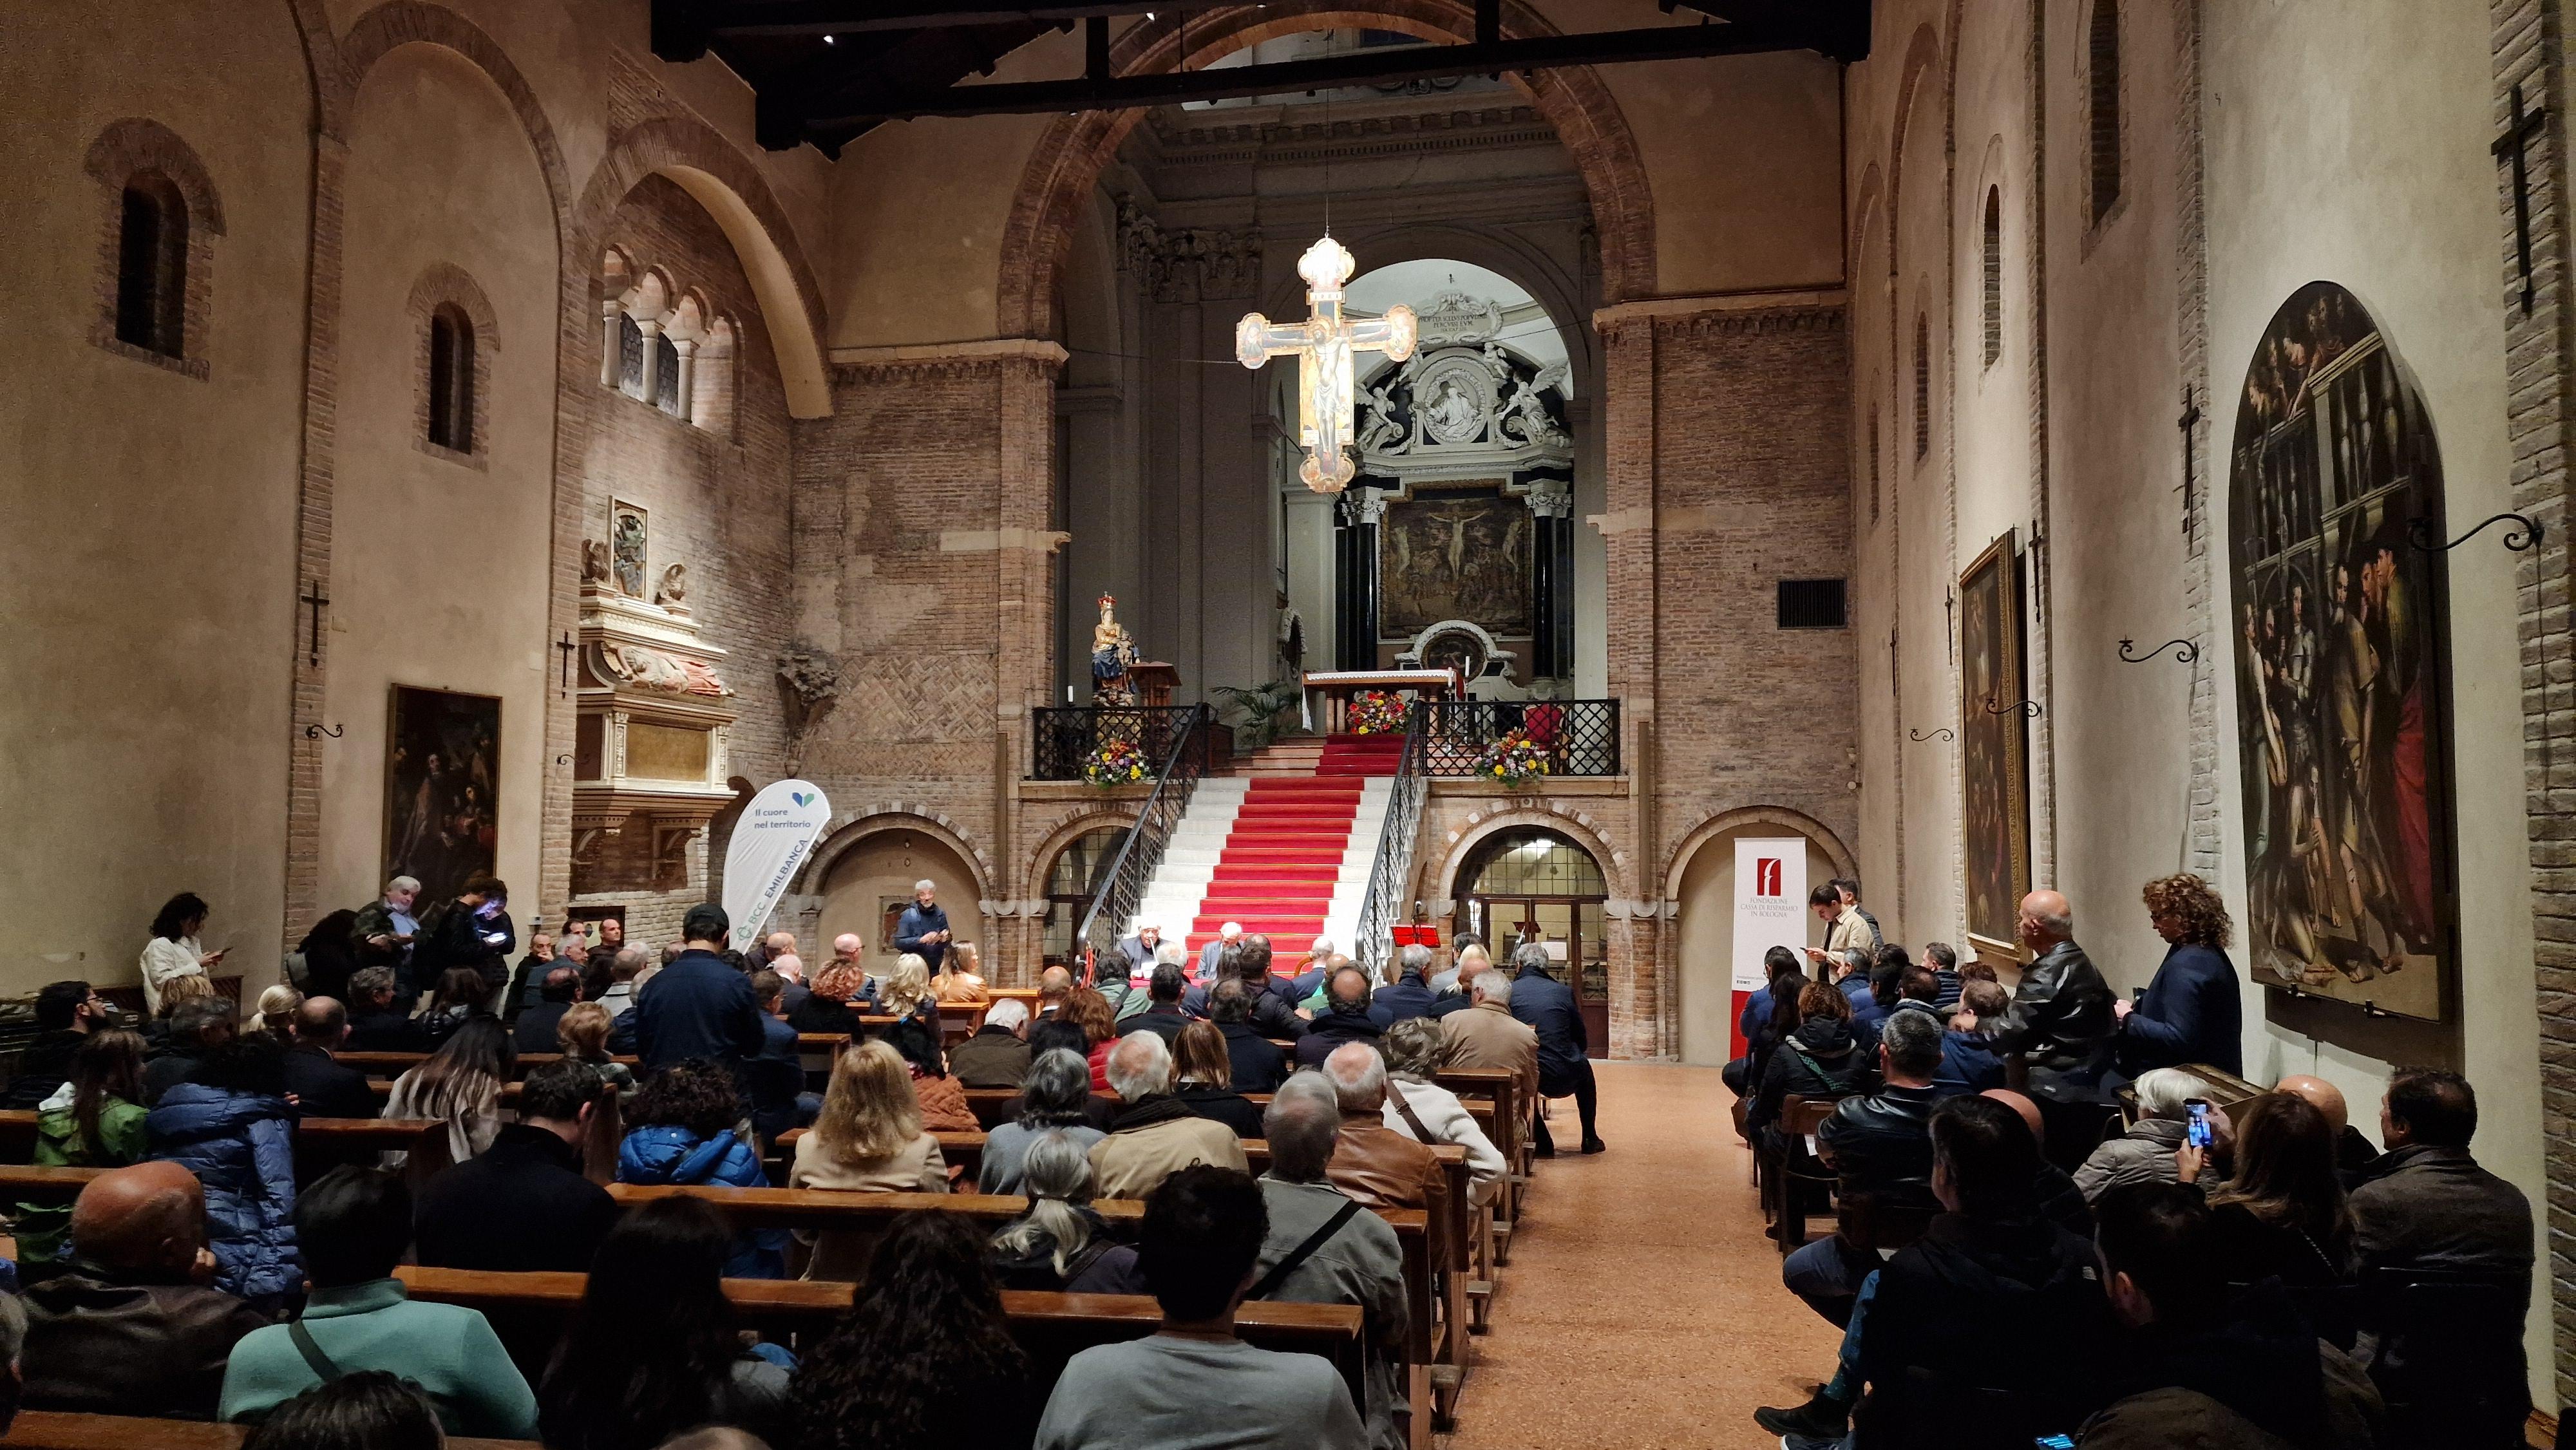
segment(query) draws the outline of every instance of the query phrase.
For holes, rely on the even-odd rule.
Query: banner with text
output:
[[[1768,985],[1764,956],[1775,945],[1797,950],[1806,942],[1807,843],[1803,838],[1757,839],[1737,839],[1732,968],[1732,987],[1740,992],[1758,991]]]
[[[791,778],[774,783],[757,793],[736,823],[725,855],[723,905],[732,924],[732,942],[740,948],[754,940],[828,824],[831,809],[821,789],[809,782]]]

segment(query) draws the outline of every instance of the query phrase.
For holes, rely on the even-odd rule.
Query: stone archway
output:
[[[1747,835],[1804,839],[1806,874],[1811,887],[1833,876],[1857,876],[1856,858],[1836,833],[1815,818],[1786,807],[1764,805],[1732,809],[1710,817],[1685,835],[1669,855],[1660,879],[1666,910],[1661,914],[1659,961],[1666,963],[1673,996],[1667,1005],[1668,1049],[1689,1063],[1714,1066],[1733,1056],[1730,1034],[1738,1002],[1730,981],[1733,950],[1734,841]]]
[[[986,973],[996,971],[1004,954],[996,903],[990,900],[991,867],[988,856],[944,819],[886,810],[852,820],[828,834],[798,877],[796,888],[800,912],[800,939],[812,939],[826,956],[833,937],[846,932],[861,937],[863,959],[874,974],[892,967],[894,957],[883,932],[885,914],[908,900],[916,880],[932,880],[959,940],[977,942]]]

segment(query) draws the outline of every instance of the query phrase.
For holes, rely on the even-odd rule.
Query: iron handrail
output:
[[[1431,703],[1417,700],[1409,708],[1405,746],[1390,794],[1387,811],[1352,947],[1353,960],[1375,981],[1380,980],[1392,946],[1392,927],[1409,917],[1409,896],[1415,841],[1427,785],[1427,718]]]
[[[1115,946],[1124,922],[1135,910],[1163,856],[1172,829],[1181,818],[1205,768],[1204,734],[1215,717],[1209,705],[1191,706],[1183,728],[1177,731],[1152,789],[1103,876],[1073,939],[1086,958],[1085,981],[1096,980],[1098,954]]]

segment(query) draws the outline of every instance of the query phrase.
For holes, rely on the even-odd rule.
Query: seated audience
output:
[[[1248,1020],[1255,1031],[1265,1038],[1292,1042],[1306,1034],[1308,1023],[1297,1008],[1297,999],[1303,995],[1288,981],[1272,976],[1273,950],[1269,938],[1263,933],[1247,933],[1233,953],[1235,979],[1241,981],[1251,995],[1252,1005]]]
[[[1351,1041],[1374,1045],[1387,1025],[1372,1004],[1372,993],[1367,973],[1353,965],[1335,968],[1325,981],[1325,1008],[1315,1016],[1306,1035],[1298,1039],[1294,1056],[1298,1068],[1318,1068],[1333,1050]]]
[[[2244,1105],[2234,1132],[2232,1175],[2208,1194],[2214,1260],[2225,1282],[2240,1285],[2278,1278],[2321,1337],[2347,1350],[2354,1345],[2358,1321],[2352,1217],[2335,1161],[2333,1136],[2323,1112],[2297,1096],[2273,1092]],[[2201,1175],[2201,1156],[2195,1149],[2181,1152],[2180,1182],[2193,1186]]]
[[[169,1089],[144,1123],[151,1157],[175,1161],[195,1175],[203,1187],[216,1270],[214,1286],[265,1309],[281,1308],[311,1270],[299,1273],[295,1211],[297,1196],[293,1143],[293,1109],[286,1103],[281,1048],[274,1038],[263,1034],[229,1039],[208,1051],[185,1081]]]
[[[756,1149],[748,1137],[733,1076],[724,1066],[703,1058],[683,1060],[646,1079],[624,1114],[627,1130],[618,1149],[616,1182],[649,1185],[703,1185],[740,1188],[769,1186]],[[775,1278],[784,1273],[785,1231],[767,1229],[744,1231],[725,1267],[727,1278]]]
[[[1946,1097],[1980,1093],[2002,1086],[2006,1079],[2005,1065],[1981,1034],[1952,1027],[1945,1031],[1941,1064],[1933,1080],[1940,1096]],[[1996,982],[1967,980],[1955,1003],[1977,1018],[1991,1020],[2009,1010],[2010,994]]]
[[[2107,1191],[2097,1203],[2099,1249],[2109,1304],[2126,1333],[2113,1360],[2094,1369],[2107,1377],[2112,1403],[2082,1426],[2078,1443],[2096,1450],[2165,1450],[2186,1446],[2368,1447],[2380,1444],[2385,1421],[2379,1396],[2362,1369],[2331,1344],[2322,1343],[2275,1282],[2231,1289],[2213,1211],[2187,1186],[2136,1182]]]
[[[1056,1384],[1036,1433],[1034,1450],[1171,1450],[1215,1444],[1302,1450],[1360,1450],[1372,1442],[1339,1374],[1320,1356],[1255,1349],[1234,1335],[1234,1312],[1248,1295],[1265,1243],[1279,1236],[1264,1214],[1270,1192],[1236,1170],[1201,1165],[1175,1173],[1148,1199],[1138,1243],[1138,1264],[1163,1313],[1161,1331],[1142,1339],[1092,1347],[1073,1355]],[[1224,1406],[1222,1428],[1211,1427],[1211,1406]],[[1329,1195],[1320,1185],[1298,1191]],[[1318,1135],[1329,1146],[1330,1128]]]
[[[1874,1001],[1888,1012],[1897,1011],[1904,1001],[1902,986],[1908,972],[1915,968],[1910,955],[1903,946],[1893,943],[1882,943],[1872,955],[1872,963],[1867,972],[1868,986]],[[1936,982],[1933,991],[1927,993],[1926,1000],[1938,993]]]
[[[1434,958],[1430,947],[1412,942],[1398,949],[1393,963],[1394,981],[1375,992],[1372,1004],[1387,1025],[1429,1015],[1435,997],[1427,980]]]
[[[1429,1146],[1383,1121],[1389,1094],[1385,1059],[1374,1045],[1354,1041],[1330,1053],[1321,1071],[1334,1088],[1341,1119],[1328,1176],[1336,1190],[1372,1209],[1422,1209],[1430,1211],[1434,1222],[1441,1221],[1440,1207],[1445,1203],[1445,1178]]]
[[[1956,950],[1950,943],[1936,941],[1925,944],[1922,962],[1934,972],[1938,988],[1934,1004],[1937,1009],[1946,1015],[1957,1008],[1961,1000],[1965,977],[1959,968]],[[1988,979],[1992,979],[1990,967]]]
[[[1040,973],[1034,1018],[1040,1022],[1054,1020],[1061,1012],[1065,1002],[1075,986],[1070,970],[1061,965],[1049,965]]]
[[[1473,983],[1478,978],[1495,970],[1486,947],[1471,936],[1461,936],[1456,942],[1453,968],[1434,979],[1433,985],[1438,995],[1430,1014],[1436,1019],[1474,1006]]]
[[[1746,1125],[1774,1158],[1793,1156],[1803,1147],[1777,1127],[1785,1098],[1795,1096],[1811,1101],[1840,1098],[1869,1089],[1876,1082],[1871,1054],[1862,1050],[1852,1026],[1850,998],[1830,983],[1808,982],[1800,989],[1795,1007],[1800,1019],[1771,1055],[1746,1115]]]
[[[198,973],[203,980],[190,982],[174,990],[164,990],[157,1006],[148,1013],[143,1029],[147,1041],[156,1052],[166,1045],[172,1022],[180,1008],[190,1002],[218,1000],[212,978]],[[237,1003],[224,999],[228,1020],[238,1023]]]
[[[1089,1069],[1080,1054],[1062,1047],[1040,1052],[1031,1063],[1013,1121],[997,1125],[988,1132],[980,1159],[978,1191],[988,1194],[1022,1193],[1023,1162],[1028,1148],[1040,1136],[1060,1130],[1086,1152],[1107,1134],[1089,1121]]]
[[[2040,1150],[2018,1113],[1981,1095],[1948,1099],[1933,1112],[1934,1190],[1943,1209],[1921,1239],[1887,1261],[1860,1327],[1857,1362],[1869,1392],[1854,1414],[1859,1445],[1897,1449],[1960,1444],[1962,1431],[1973,1425],[1977,1444],[2027,1446],[2043,1435],[2070,1433],[2100,1403],[2102,1370],[2112,1363],[2109,1314],[2093,1246],[2037,1214],[2029,1194]]]
[[[503,1087],[515,1077],[516,1054],[506,1027],[488,1013],[464,1022],[418,1066],[407,1070],[394,1081],[382,1115],[388,1118],[436,1121],[446,1125],[446,1151],[450,1162],[465,1162],[488,1147],[500,1129]],[[408,1154],[388,1151],[381,1165],[390,1169],[405,1166]]]
[[[1923,1010],[1937,1013],[1938,982],[1933,972],[1925,967],[1907,965],[1895,974],[1893,980],[1891,1011],[1906,1010]],[[1900,952],[1902,948],[1890,947],[1883,950],[1889,952]],[[1947,1018],[1943,1015],[1942,1020],[1946,1026]]]
[[[1400,1245],[1388,1224],[1344,1192],[1331,1177],[1345,1126],[1337,1091],[1325,1074],[1300,1072],[1281,1087],[1265,1112],[1265,1133],[1271,1152],[1271,1170],[1259,1181],[1269,1229],[1260,1249],[1259,1274],[1246,1298],[1357,1305],[1364,1310],[1371,1353],[1364,1410],[1371,1444],[1379,1450],[1398,1450],[1406,1441],[1395,1421],[1396,1406],[1406,1403],[1400,1359],[1409,1320]]]
[[[898,1020],[878,1035],[900,1050],[908,1060],[917,1062],[940,1055],[944,1038],[935,996],[930,985],[929,964],[917,953],[907,953],[897,959],[882,988],[882,1011]]]
[[[1287,1054],[1252,1024],[1251,1017],[1256,1000],[1276,1000],[1236,978],[1218,980],[1208,996],[1209,1017],[1224,1039],[1231,1067],[1231,1086],[1241,1092],[1269,1092],[1287,1075]]]
[[[2184,1146],[2190,1123],[2189,1100],[2205,1099],[2210,1089],[2205,1082],[2177,1068],[2160,1068],[2142,1075],[2134,1085],[2138,1119],[2120,1136],[2101,1143],[2072,1174],[2088,1202],[2098,1200],[2107,1189],[2129,1182],[2177,1182],[2179,1170],[2175,1154]],[[2220,1124],[2213,1118],[2212,1131],[2217,1132]]]
[[[764,1042],[760,1053],[737,1068],[737,1080],[744,1092],[755,1132],[765,1141],[772,1141],[787,1130],[810,1123],[820,1098],[804,1090],[805,1076],[797,1031],[784,1021],[786,981],[774,971],[763,969],[750,977],[754,994],[761,1007]]]
[[[1121,1039],[1117,1030],[1114,1005],[1101,992],[1089,987],[1077,987],[1068,992],[1060,1013],[1061,1018],[1079,1027],[1084,1035],[1093,1091],[1104,1093],[1110,1090],[1105,1068],[1110,1049]]]
[[[2133,1079],[2155,1068],[2206,1064],[2236,1075],[2242,1068],[2242,991],[2239,975],[2226,954],[2231,923],[2222,899],[2200,876],[2184,873],[2149,881],[2141,893],[2154,930],[2170,945],[2164,958],[2137,1004],[2115,996],[2111,1005],[2116,1021],[2116,1064],[2119,1075]]]
[[[877,1039],[847,1047],[836,1059],[817,1120],[796,1143],[787,1187],[863,1192],[945,1193],[950,1189],[946,1164],[937,1140],[923,1129],[919,1103],[906,1065],[894,1048]],[[812,1248],[805,1278],[854,1279],[866,1264],[863,1235],[830,1233],[819,1235],[799,1234]]]
[[[1106,1223],[1090,1207],[1095,1188],[1086,1142],[1066,1129],[1054,1129],[1040,1134],[1022,1153],[1019,1190],[1030,1198],[1029,1211],[992,1235],[990,1258],[1004,1288],[1087,1293],[1148,1293],[1135,1264],[1135,1251],[1112,1240]]]
[[[308,997],[297,1011],[293,1040],[282,1062],[289,1092],[295,1095],[301,1117],[377,1118],[382,1104],[365,1074],[335,1061],[348,1034],[347,1015],[341,1003],[327,996]]]
[[[1942,1027],[1929,1012],[1904,1012],[1889,1017],[1877,1049],[1884,1084],[1871,1093],[1844,1096],[1816,1132],[1818,1158],[1837,1173],[1843,1195],[1867,1194],[1899,1206],[1931,1206],[1933,1147],[1928,1123],[1938,1100],[1930,1080],[1939,1063]],[[1783,1281],[1790,1290],[1833,1323],[1846,1324],[1863,1277],[1878,1265],[1874,1254],[1835,1235],[1800,1247],[1783,1262]]]
[[[175,1163],[153,1162],[106,1170],[84,1187],[68,1217],[79,1244],[78,1256],[26,1291],[27,1331],[20,1366],[24,1409],[201,1420],[215,1419],[228,1358],[237,1340],[272,1321],[238,1298],[205,1285],[213,1264],[207,1246],[203,1191],[193,1176]]]
[[[2005,1104],[2019,1116],[2044,1154],[2033,1175],[2032,1194],[2042,1216],[2079,1238],[2091,1238],[2096,1226],[2090,1206],[2068,1172],[2046,1158],[2045,1123],[2036,1102],[2027,1095],[2013,1090],[1993,1087],[1977,1095]]]
[[[645,987],[639,973],[633,1023],[636,1052],[648,1072],[690,1059],[706,1058],[729,1070],[760,1053],[765,1042],[764,1016],[747,977],[723,957],[730,939],[730,921],[722,907],[703,902],[685,913],[682,949]]]
[[[2395,1071],[2382,1102],[2380,1129],[2388,1151],[2372,1164],[2348,1198],[2365,1289],[2365,1329],[2375,1336],[2367,1357],[2402,1444],[2511,1445],[2529,1409],[2521,1322],[2530,1300],[2535,1258],[2531,1209],[2521,1190],[2477,1164],[2469,1148],[2478,1123],[2475,1091],[2456,1073],[2412,1066]],[[2372,1278],[2427,1271],[2458,1276],[2491,1285],[2499,1303],[2483,1334],[2460,1334],[2461,1324],[2418,1327],[2405,1315],[2406,1302]]]
[[[1187,985],[1182,967],[1177,962],[1158,962],[1148,979],[1145,993],[1146,1005],[1133,1015],[1123,1014],[1117,1024],[1121,1035],[1150,1030],[1160,1036],[1170,1045],[1190,1019],[1182,1011],[1181,1000]]]
[[[938,972],[929,980],[934,1000],[940,1003],[981,1004],[990,1000],[990,989],[980,970],[980,954],[974,943],[952,943],[943,955]]]
[[[1214,1023],[1191,1020],[1177,1035],[1174,1042],[1176,1084],[1173,1096],[1198,1115],[1222,1123],[1239,1137],[1257,1137],[1260,1132],[1260,1109],[1233,1087],[1233,1066],[1224,1035]]]
[[[566,1058],[589,1066],[609,1085],[630,1098],[636,1084],[631,1067],[616,1061],[608,1046],[614,1023],[605,1004],[594,1002],[574,1003],[557,1025],[557,1050]]]
[[[983,1237],[964,1221],[945,1214],[911,1214],[899,1219],[883,1237],[854,1293],[852,1305],[798,1369],[789,1397],[790,1444],[805,1450],[1029,1450],[1039,1411],[1034,1366],[1008,1330],[995,1277],[985,1266]]]
[[[1539,1091],[1538,1040],[1535,1030],[1512,1014],[1513,979],[1499,969],[1487,969],[1461,979],[1475,1002],[1471,1008],[1439,1017],[1452,1068],[1498,1068],[1514,1073],[1520,1093],[1526,1097]]]
[[[2281,1078],[2273,1087],[2273,1092],[2297,1096],[2315,1106],[2324,1115],[2335,1136],[2337,1168],[2347,1190],[2357,1185],[2364,1171],[2379,1157],[2379,1150],[2362,1132],[2350,1125],[2348,1103],[2340,1089],[2321,1078],[2308,1075],[2293,1075]]]
[[[731,1425],[782,1443],[787,1424],[790,1371],[777,1360],[746,1348],[721,1283],[734,1238],[717,1209],[698,1199],[671,1197],[625,1213],[604,1241],[585,1281],[585,1288],[542,1379],[538,1397],[542,1438],[549,1450],[651,1450],[679,1431],[707,1425]]]
[[[515,1048],[524,1054],[554,1051],[557,1025],[566,1011],[583,997],[579,969],[567,964],[554,966],[543,973],[537,988],[539,1000],[520,1011],[512,1028]]]
[[[436,1410],[425,1395],[406,1380],[387,1370],[368,1370],[349,1374],[304,1392],[283,1403],[244,1437],[242,1450],[442,1450],[447,1441]]]
[[[1173,1061],[1162,1039],[1154,1033],[1140,1033],[1118,1039],[1105,1064],[1110,1085],[1124,1105],[1112,1122],[1108,1135],[1088,1150],[1100,1195],[1107,1198],[1142,1199],[1172,1172],[1195,1163],[1210,1163],[1243,1171],[1249,1163],[1234,1131],[1217,1121],[1197,1115],[1169,1093]]]
[[[350,979],[348,1050],[376,1052],[426,1052],[428,1044],[418,1022],[399,1007],[396,975],[392,967],[378,966],[359,969]]]
[[[529,1439],[537,1429],[536,1401],[481,1312],[447,1304],[412,1303],[393,1273],[412,1243],[412,1201],[399,1174],[344,1165],[308,1187],[294,1211],[309,1294],[298,1323],[257,1329],[236,1344],[223,1380],[220,1418],[235,1422],[259,1420],[280,1404],[328,1379],[369,1370],[390,1370],[427,1395],[447,1433],[492,1438]]]
[[[1746,1040],[1746,1055],[1729,1061],[1722,1069],[1722,1082],[1741,1099],[1749,1100],[1760,1082],[1765,1062],[1783,1035],[1773,1020],[1785,1010],[1779,1005],[1784,993],[1792,1005],[1805,981],[1804,969],[1796,955],[1784,946],[1774,946],[1765,957],[1766,985],[1750,993],[1736,1023],[1739,1034]],[[1795,1013],[1791,1009],[1789,1028],[1795,1029]]]
[[[279,983],[263,989],[251,1021],[253,1029],[270,1033],[282,1042],[291,1042],[296,1015],[305,1000],[304,994],[289,984]]]
[[[71,1078],[71,1056],[91,1032],[116,1025],[116,1012],[86,981],[68,980],[50,983],[37,991],[32,1008],[38,1031],[20,1051],[17,1069],[0,1107],[19,1110],[37,1109]]]
[[[145,1106],[156,1106],[169,1089],[184,1080],[212,1050],[238,1036],[238,1024],[232,1003],[207,994],[178,999],[164,1020],[164,1035],[146,1060],[142,1081]],[[192,981],[188,976],[171,979],[175,983]]]
[[[486,1005],[491,995],[490,987],[482,971],[472,966],[450,967],[438,977],[429,1004],[422,1011],[420,1025],[426,1040],[433,1049],[457,1033],[468,1021],[491,1015]]]
[[[1855,1036],[1866,1046],[1874,1046],[1877,1030],[1888,1014],[1889,1007],[1873,992],[1870,981],[1871,953],[1857,948],[1833,955],[1828,968],[1828,980],[1847,997],[1853,1009],[1852,1019]]]
[[[655,968],[653,954],[642,945],[622,947],[609,956],[607,980],[597,1001],[623,1026],[631,1027],[630,1015],[644,975]]]
[[[1439,1023],[1426,1017],[1402,1020],[1381,1039],[1389,1076],[1382,1116],[1385,1126],[1425,1144],[1454,1144],[1464,1149],[1468,1174],[1468,1196],[1471,1207],[1489,1202],[1501,1186],[1506,1161],[1456,1094],[1434,1082],[1435,1075],[1446,1063],[1449,1044]]]
[[[82,1036],[68,1064],[70,1076],[39,1107],[32,1163],[39,1167],[115,1168],[139,1162],[148,1150],[147,1111],[142,1104],[142,1039],[133,1032],[110,1028]],[[64,1256],[64,1233],[72,1222],[72,1208],[58,1202],[19,1204],[13,1225],[20,1279],[37,1280]]]
[[[1017,998],[1005,998],[991,1005],[976,1033],[947,1051],[949,1070],[961,1086],[973,1088],[1021,1088],[1031,1063],[1031,1051],[1023,1035],[1029,1020],[1028,1008]]]
[[[1589,1060],[1586,1030],[1573,989],[1553,977],[1546,947],[1531,941],[1512,952],[1514,983],[1510,1003],[1511,1014],[1534,1029],[1537,1037],[1538,1092],[1549,1098],[1572,1096],[1576,1102],[1583,1154],[1599,1153],[1607,1147],[1596,1132],[1597,1097],[1595,1076]],[[1543,1112],[1535,1120],[1536,1154],[1552,1158],[1556,1150]]]
[[[606,1089],[596,1072],[577,1062],[559,1061],[532,1068],[521,1085],[516,1122],[503,1125],[483,1154],[434,1174],[420,1191],[415,1214],[418,1262],[425,1265],[495,1271],[585,1271],[619,1212],[609,1193],[583,1175],[582,1147]]]

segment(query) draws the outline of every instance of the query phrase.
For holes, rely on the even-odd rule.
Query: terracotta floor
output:
[[[1750,1419],[1758,1404],[1797,1404],[1830,1371],[1840,1335],[1781,1287],[1778,1253],[1764,1236],[1744,1150],[1729,1125],[1729,1094],[1714,1068],[1599,1062],[1600,1131],[1611,1150],[1594,1158],[1570,1154],[1542,1163],[1497,1294],[1491,1333],[1478,1341],[1454,1436],[1439,1437],[1445,1450],[1565,1450],[1569,1447],[1766,1447],[1778,1444]],[[1570,1099],[1558,1101],[1549,1125],[1568,1150],[1580,1136]]]

